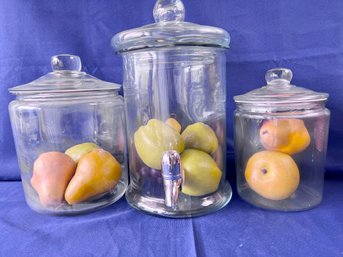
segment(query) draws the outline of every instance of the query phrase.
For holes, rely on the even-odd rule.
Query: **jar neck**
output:
[[[118,95],[118,91],[116,90],[101,90],[103,91],[82,92],[78,92],[58,93],[51,92],[31,93],[17,94],[16,96],[16,100],[25,101],[67,101],[65,100],[71,101],[83,99],[87,100],[88,99],[93,99],[93,100],[110,97],[117,97]]]
[[[276,114],[291,115],[296,114],[298,115],[302,113],[314,112],[326,109],[325,105],[326,101],[319,101],[321,102],[299,103],[261,103],[236,103],[237,111],[252,113],[261,114]]]

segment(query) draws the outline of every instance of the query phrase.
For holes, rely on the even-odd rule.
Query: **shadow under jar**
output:
[[[124,67],[123,85],[126,111],[129,157],[130,183],[126,195],[129,204],[138,209],[154,214],[170,217],[189,217],[205,214],[220,209],[228,203],[231,197],[231,188],[226,179],[226,129],[225,125],[226,113],[225,50],[229,45],[229,34],[221,29],[184,22],[184,7],[180,0],[172,1],[157,1],[154,10],[155,23],[147,26],[122,32],[114,36],[112,43],[115,50],[122,54]]]
[[[237,189],[241,198],[255,206],[271,210],[288,211],[299,211],[313,208],[321,202],[323,193],[324,173],[330,111],[324,107],[328,97],[327,93],[319,93],[290,84],[292,77],[291,69],[278,68],[267,71],[266,76],[267,86],[251,91],[246,94],[233,97],[237,106],[235,113],[235,152],[237,176]]]
[[[79,57],[71,55],[58,55],[52,57],[51,62],[54,71],[28,84],[8,89],[12,94],[16,95],[16,99],[9,104],[9,112],[24,191],[27,203],[34,210],[41,213],[61,215],[68,215],[89,212],[111,204],[118,200],[125,192],[128,183],[126,159],[125,124],[124,106],[122,97],[118,95],[119,85],[102,81],[91,76],[81,71],[81,62]]]

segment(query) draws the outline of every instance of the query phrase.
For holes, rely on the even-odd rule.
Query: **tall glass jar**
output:
[[[237,190],[242,199],[258,207],[274,210],[287,211],[299,211],[312,208],[320,203],[322,199],[324,178],[324,172],[330,112],[324,107],[328,97],[327,93],[319,93],[290,84],[292,77],[291,69],[277,68],[267,71],[266,76],[267,85],[259,89],[254,90],[246,94],[234,97],[237,107],[235,114],[235,149],[237,176]]]
[[[130,183],[126,196],[129,204],[138,209],[155,214],[172,217],[189,217],[208,213],[221,208],[227,204],[231,197],[231,188],[226,179],[226,129],[225,125],[226,113],[225,49],[229,47],[229,34],[221,29],[184,22],[184,6],[180,0],[158,0],[153,11],[156,23],[119,33],[111,40],[115,50],[123,55],[124,79],[123,83],[126,112],[129,155]]]
[[[12,88],[8,90],[17,97],[9,104],[9,112],[24,191],[27,203],[34,210],[42,213],[55,214],[74,214],[92,211],[111,204],[120,198],[125,192],[128,183],[126,159],[125,122],[123,99],[118,95],[119,85],[101,81],[81,71],[81,63],[79,57],[70,55],[52,56],[51,64],[54,71],[28,84]]]

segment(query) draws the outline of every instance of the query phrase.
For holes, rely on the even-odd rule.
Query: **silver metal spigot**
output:
[[[180,160],[180,156],[178,152],[173,150],[164,152],[162,159],[162,175],[164,184],[165,198],[165,205],[171,208],[176,209],[177,205],[180,188],[183,180],[183,173],[181,167]]]

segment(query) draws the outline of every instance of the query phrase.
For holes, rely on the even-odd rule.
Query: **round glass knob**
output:
[[[71,55],[67,54],[63,54],[61,55],[56,55],[51,57],[51,62],[52,70],[55,71],[81,71],[81,61],[79,56]]]
[[[156,23],[157,22],[180,21],[183,21],[185,17],[185,9],[183,4],[181,0],[158,0],[154,6],[153,15]]]
[[[293,74],[291,70],[290,69],[282,68],[276,68],[267,71],[265,77],[267,83],[270,84],[274,83],[275,82],[279,83],[282,82],[288,84],[290,84],[291,79],[292,81]]]

